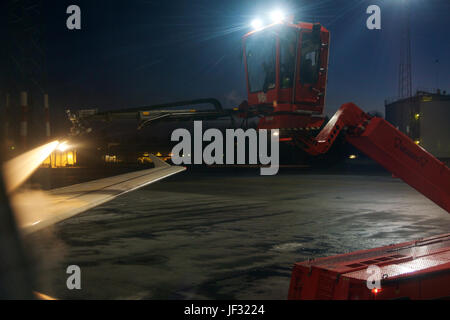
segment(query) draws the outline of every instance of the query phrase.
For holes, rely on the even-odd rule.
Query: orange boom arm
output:
[[[344,130],[346,140],[368,156],[444,209],[450,213],[450,169],[444,164],[382,118],[372,117],[364,112],[353,103],[347,103],[342,106],[315,139],[301,138],[307,152],[314,155],[327,152],[339,134]]]

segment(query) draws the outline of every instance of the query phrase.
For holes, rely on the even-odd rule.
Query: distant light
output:
[[[285,19],[285,15],[284,14],[281,10],[277,9],[279,10],[275,10],[270,13],[270,18],[271,18],[273,23],[280,23]]]
[[[251,23],[252,28],[256,30],[258,30],[262,28],[263,24],[262,20],[260,19],[254,19]]]
[[[420,140],[415,140],[414,143],[418,145],[420,144]]]
[[[275,131],[274,133],[273,131],[273,136],[279,136],[279,131]]]
[[[414,116],[415,120],[419,120],[420,116],[419,112],[418,114],[417,112]]]
[[[353,155],[349,155],[349,159],[355,159],[358,157],[356,155],[352,154]]]

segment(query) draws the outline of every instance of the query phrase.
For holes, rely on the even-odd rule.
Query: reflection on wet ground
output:
[[[291,268],[295,261],[375,247],[450,232],[450,215],[401,181],[386,175],[358,175],[282,173],[276,176],[260,176],[255,173],[238,174],[186,172],[126,195],[29,237],[26,244],[34,246],[34,255],[39,267],[39,291],[61,298],[112,299],[283,299],[287,297]],[[80,265],[82,272],[82,291],[69,291],[66,287],[66,267],[72,264]]]

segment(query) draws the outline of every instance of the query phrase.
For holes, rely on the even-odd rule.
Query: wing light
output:
[[[12,192],[20,186],[41,164],[51,153],[55,150],[59,143],[58,141],[54,141],[49,143],[42,146],[36,148],[8,161],[4,163],[3,168],[3,172],[5,183],[6,188],[8,193]]]

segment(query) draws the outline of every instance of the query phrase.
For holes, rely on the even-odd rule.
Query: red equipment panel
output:
[[[384,247],[345,254],[298,263],[294,265],[289,292],[288,299],[406,299],[435,299],[450,298],[450,234],[449,234]],[[370,290],[367,285],[367,279],[371,274],[367,272],[367,268],[372,265],[380,267],[382,277],[380,290]]]

